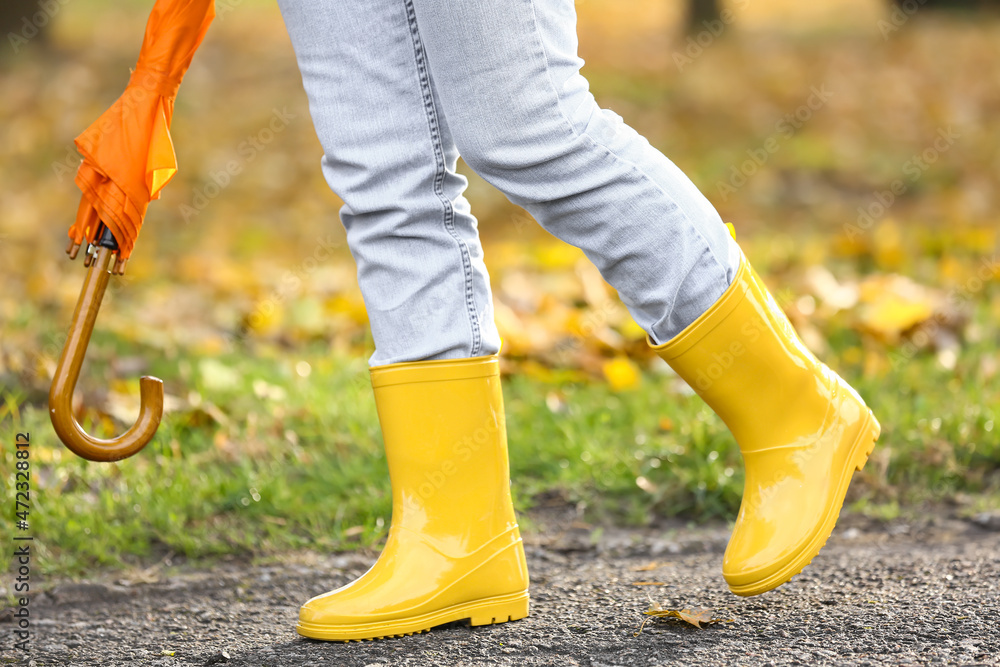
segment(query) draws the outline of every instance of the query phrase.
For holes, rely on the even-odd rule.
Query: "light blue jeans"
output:
[[[611,111],[600,109],[579,69],[574,0],[278,0],[298,60],[314,123],[325,153],[321,165],[330,187],[345,201],[341,213],[377,347],[370,366],[424,359],[463,358],[497,353],[500,343],[476,220],[464,195],[468,181],[456,171],[457,157],[528,212],[551,234],[581,249],[615,289],[637,323],[658,343],[667,341],[713,304],[729,285],[738,267],[739,251],[714,208],[677,167]]]

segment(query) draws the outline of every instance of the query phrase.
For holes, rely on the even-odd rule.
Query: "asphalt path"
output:
[[[206,566],[160,563],[146,569],[75,582],[51,580],[41,583],[46,591],[31,598],[31,638],[27,652],[12,648],[16,624],[9,609],[0,615],[1,664],[143,666],[217,665],[278,667],[308,665],[388,666],[393,665],[801,665],[832,664],[877,665],[958,664],[1000,665],[1000,521],[987,517],[977,522],[938,515],[911,522],[874,523],[858,517],[844,517],[826,548],[804,572],[776,591],[746,600],[727,591],[719,569],[728,531],[725,526],[694,528],[676,524],[638,531],[593,527],[559,516],[551,524],[566,528],[538,530],[526,537],[533,605],[528,619],[475,629],[458,622],[415,637],[345,644],[298,638],[293,629],[298,605],[307,598],[350,581],[369,567],[375,553],[322,554],[302,553],[264,563],[225,561]],[[649,619],[640,632],[646,610],[654,603],[665,609],[699,609],[717,621],[699,629],[679,619]]]

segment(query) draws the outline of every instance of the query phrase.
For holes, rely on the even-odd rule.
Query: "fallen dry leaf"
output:
[[[892,344],[898,342],[903,332],[931,318],[942,299],[939,291],[919,284],[905,276],[876,274],[866,277],[860,285],[860,299],[861,307],[858,312],[859,327]]]
[[[696,627],[701,628],[703,624],[708,624],[724,620],[715,618],[712,610],[702,609],[690,609],[674,610],[650,609],[645,612],[646,615],[659,618],[677,618]]]
[[[630,568],[634,572],[644,572],[651,571],[660,567],[667,564],[653,561],[647,564]]]
[[[650,618],[675,618],[701,629],[703,624],[710,624],[718,622],[731,622],[731,619],[725,619],[717,618],[712,610],[708,609],[682,609],[678,610],[668,609],[663,609],[661,605],[651,600],[649,609],[644,612],[646,616],[638,631],[633,636],[639,635]]]

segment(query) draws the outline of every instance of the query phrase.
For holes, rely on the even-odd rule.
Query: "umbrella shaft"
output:
[[[110,276],[108,268],[114,254],[112,250],[99,246],[96,258],[90,265],[73,318],[74,326],[69,333],[56,372],[57,383],[60,379],[71,387],[75,386],[103,298]]]

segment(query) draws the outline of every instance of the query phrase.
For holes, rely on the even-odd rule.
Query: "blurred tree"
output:
[[[720,19],[721,9],[721,0],[688,0],[687,20],[686,23],[688,32],[693,33],[698,32],[705,27],[704,23]]]

